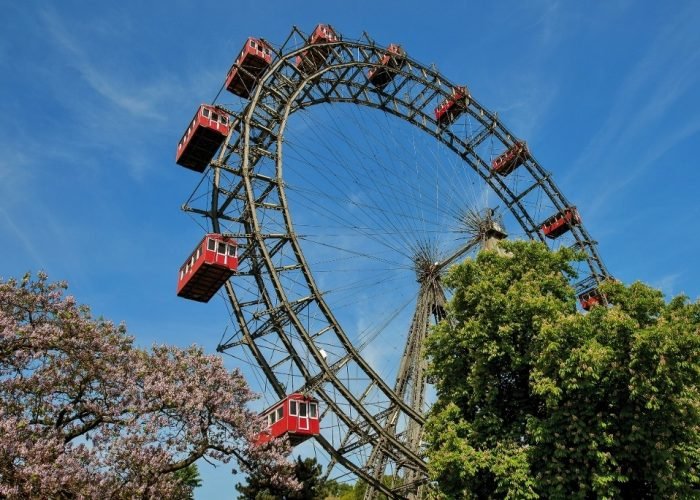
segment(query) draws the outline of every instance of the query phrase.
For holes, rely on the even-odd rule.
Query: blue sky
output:
[[[474,96],[528,143],[568,198],[577,205],[612,275],[626,282],[642,280],[671,293],[700,297],[700,272],[695,258],[699,253],[700,173],[697,151],[700,132],[700,5],[687,0],[670,3],[618,1],[592,3],[545,1],[519,2],[272,2],[15,2],[3,0],[0,36],[0,239],[3,248],[0,275],[4,278],[42,269],[53,279],[67,279],[72,293],[100,314],[126,324],[141,346],[162,342],[186,345],[196,342],[213,351],[229,321],[221,299],[204,306],[175,297],[176,270],[201,236],[201,229],[179,210],[199,178],[174,164],[175,147],[197,104],[212,100],[245,38],[253,34],[281,44],[293,24],[308,32],[319,22],[330,23],[347,38],[359,38],[364,30],[381,45],[399,41],[414,59],[437,67],[452,80],[466,83]],[[225,498],[226,475],[206,470],[202,498]]]

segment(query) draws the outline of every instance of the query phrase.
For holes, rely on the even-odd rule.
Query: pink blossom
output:
[[[288,446],[280,441],[261,448],[254,445],[256,415],[246,408],[254,396],[238,371],[228,372],[219,357],[205,354],[198,346],[182,349],[159,345],[147,351],[136,348],[124,326],[91,317],[89,307],[77,304],[74,298],[64,294],[65,284],[48,282],[43,273],[34,280],[28,275],[21,280],[0,281],[0,497],[25,498],[72,496],[79,498],[105,497],[130,498],[135,496],[166,498],[177,495],[179,484],[173,473],[202,457],[226,463],[234,457],[241,469],[251,473],[262,472],[289,487],[297,485],[290,475],[293,467],[287,460]]]

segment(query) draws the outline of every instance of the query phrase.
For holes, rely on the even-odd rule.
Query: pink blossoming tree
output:
[[[234,457],[242,471],[252,474],[264,474],[283,487],[299,487],[291,476],[293,467],[285,458],[289,449],[285,443],[273,443],[263,448],[254,445],[257,416],[245,407],[255,397],[238,371],[228,372],[219,357],[204,354],[198,346],[185,349],[156,345],[149,352],[135,347],[124,326],[91,317],[89,307],[77,304],[73,297],[64,295],[65,284],[50,284],[42,273],[35,279],[0,281],[0,498],[69,498],[78,497],[125,498],[168,498],[182,496],[182,485],[175,473],[202,457],[225,463]]]

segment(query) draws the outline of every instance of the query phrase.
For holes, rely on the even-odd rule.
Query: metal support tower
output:
[[[469,209],[463,219],[464,230],[471,238],[457,251],[445,258],[439,259],[435,248],[425,245],[421,245],[415,257],[415,269],[419,286],[415,308],[399,368],[394,389],[396,393],[418,413],[423,414],[427,411],[425,403],[428,381],[427,372],[428,366],[424,351],[424,344],[431,327],[446,318],[445,307],[447,301],[441,278],[447,268],[477,246],[482,250],[497,250],[497,242],[507,237],[500,219],[492,208],[481,211]],[[422,424],[410,420],[405,429],[397,429],[399,408],[393,408],[387,423],[386,431],[392,435],[401,436],[407,446],[417,454],[422,454],[421,444],[423,432]],[[423,498],[424,476],[414,469],[407,469],[403,475],[399,477],[400,470],[394,471],[392,489],[399,490],[409,499]],[[387,474],[388,454],[383,453],[384,447],[380,446],[374,448],[367,465],[376,481],[381,481]],[[371,485],[366,490],[364,498],[368,500],[378,497],[379,492]]]

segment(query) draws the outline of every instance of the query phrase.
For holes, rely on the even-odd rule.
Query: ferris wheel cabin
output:
[[[194,250],[190,256],[180,269],[178,278],[177,295],[181,297],[200,302],[208,302],[211,298],[234,273],[237,269],[238,264],[237,243],[233,238],[223,236],[219,234],[212,233],[206,235]]]
[[[542,224],[541,229],[544,235],[548,238],[553,239],[558,237],[570,230],[574,226],[581,224],[581,219],[576,208],[572,206],[566,208],[560,212],[550,217]]]
[[[440,104],[434,111],[436,122],[441,126],[447,125],[453,122],[460,114],[466,110],[467,106],[466,100],[469,96],[467,87],[463,86],[457,86],[452,89],[451,95]]]
[[[230,128],[229,117],[213,106],[202,104],[178,144],[176,159],[176,163],[189,169],[202,173],[228,135]]]
[[[227,74],[225,84],[225,88],[230,92],[244,98],[248,98],[261,76],[272,61],[272,52],[270,46],[262,40],[251,37],[249,37],[245,45]]]
[[[582,309],[588,311],[595,305],[601,304],[603,300],[603,297],[600,291],[596,287],[583,293],[578,296]]]
[[[263,444],[278,437],[287,436],[292,446],[297,446],[311,437],[320,435],[320,419],[317,399],[298,393],[293,393],[271,407],[262,413],[264,429],[258,435],[256,444]]]
[[[389,44],[387,51],[380,61],[380,66],[369,69],[367,76],[368,80],[376,87],[381,88],[386,85],[394,78],[396,71],[404,65],[406,56],[405,52],[401,46],[396,44]]]
[[[320,68],[326,61],[331,49],[330,46],[318,46],[306,50],[296,57],[296,66],[305,73],[312,73]],[[318,24],[308,39],[308,44],[311,45],[331,43],[340,40],[332,25]]]
[[[525,142],[516,142],[515,144],[502,154],[492,161],[492,170],[502,176],[506,176],[518,167],[523,164],[529,155],[529,151]]]

